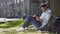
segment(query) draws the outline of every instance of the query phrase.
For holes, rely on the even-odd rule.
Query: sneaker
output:
[[[24,31],[26,29],[22,27],[21,27],[16,30],[17,32]]]
[[[43,30],[44,31],[39,30],[38,32],[44,33],[49,31]]]

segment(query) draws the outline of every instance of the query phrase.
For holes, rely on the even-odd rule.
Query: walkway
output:
[[[0,18],[0,22],[3,22],[15,20],[20,20],[17,18]]]

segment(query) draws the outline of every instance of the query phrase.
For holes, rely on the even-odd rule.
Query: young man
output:
[[[32,16],[28,16],[25,22],[22,27],[21,26],[18,30],[17,28],[17,31],[22,31],[26,29],[26,27],[28,27],[30,22],[32,22],[32,23],[37,29],[38,30],[43,24],[43,26],[48,23],[49,20],[52,14],[52,13],[48,8],[46,4],[44,4],[40,6],[40,8],[43,12],[40,17],[36,15]]]

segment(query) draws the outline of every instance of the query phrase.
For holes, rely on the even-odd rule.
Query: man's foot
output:
[[[49,32],[45,30],[40,31],[42,30],[37,31],[42,33]]]
[[[22,27],[21,27],[16,30],[17,32],[24,31],[26,29]]]

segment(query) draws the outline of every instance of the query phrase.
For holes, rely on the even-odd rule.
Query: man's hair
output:
[[[39,8],[44,7],[44,8],[47,7],[47,8],[49,7],[45,4],[39,6],[41,7]]]

